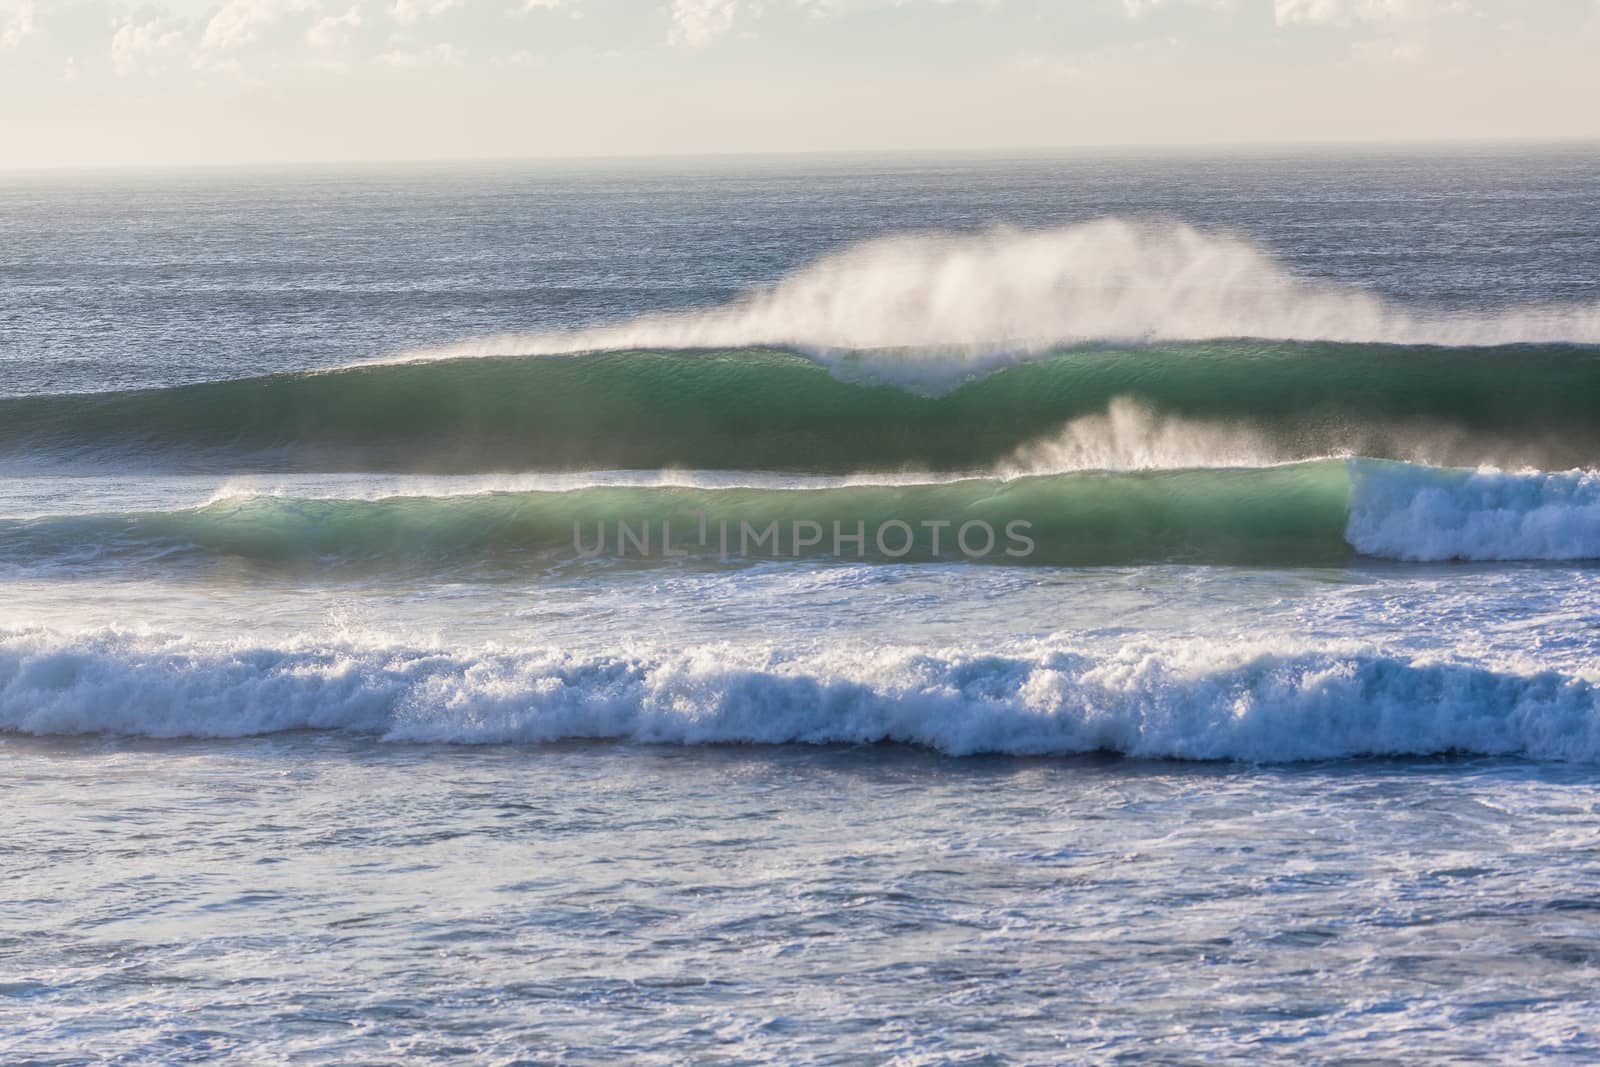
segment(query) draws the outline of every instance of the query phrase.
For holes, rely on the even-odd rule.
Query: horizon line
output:
[[[532,155],[353,158],[319,157],[281,160],[187,161],[0,165],[0,175],[307,169],[343,167],[391,167],[654,162],[778,159],[821,159],[943,156],[984,158],[1116,155],[1178,155],[1280,152],[1312,153],[1345,150],[1392,150],[1544,147],[1555,148],[1600,147],[1600,135],[1513,137],[1506,136],[1275,141],[1157,142],[1107,142],[1081,145],[1021,146],[782,149]]]

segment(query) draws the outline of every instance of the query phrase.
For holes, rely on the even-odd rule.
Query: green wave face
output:
[[[571,357],[508,357],[375,366],[130,392],[0,399],[0,457],[49,452],[69,457],[134,452],[188,465],[225,464],[250,456],[258,465],[288,469],[437,472],[680,468],[836,472],[872,470],[976,470],[989,467],[1076,418],[1103,412],[1117,398],[1133,398],[1166,415],[1250,427],[1285,458],[1351,453],[1447,463],[1503,462],[1562,468],[1600,463],[1600,349],[1585,346],[1445,349],[1386,346],[1231,342],[1127,349],[1081,348],[986,374],[934,397],[864,380],[887,356],[835,361],[839,375],[813,360],[782,351],[613,352]]]
[[[369,500],[250,497],[183,511],[63,517],[0,523],[0,553],[15,563],[179,559],[313,566],[429,566],[557,564],[580,559],[635,560],[687,557],[752,561],[803,557],[888,562],[955,560],[1018,565],[1105,565],[1160,561],[1321,564],[1342,562],[1351,554],[1343,539],[1349,478],[1340,460],[1265,469],[1098,473],[930,484],[813,489],[590,488],[566,491]]]

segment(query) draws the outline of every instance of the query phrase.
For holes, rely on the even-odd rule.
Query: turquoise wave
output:
[[[1322,563],[1342,561],[1351,553],[1343,538],[1349,480],[1342,461],[1325,461],[1273,468],[1102,473],[815,489],[754,488],[604,487],[459,496],[320,500],[251,495],[184,510],[63,516],[0,522],[0,562],[21,566],[195,560],[314,566],[523,565],[590,559],[616,560],[845,558],[885,562],[970,561],[1026,565],[1098,565],[1163,560],[1223,563]]]
[[[0,458],[136,459],[165,466],[432,472],[689,468],[824,472],[986,469],[1076,418],[1103,412],[1117,398],[1131,398],[1165,415],[1248,428],[1280,459],[1348,453],[1440,463],[1511,462],[1552,469],[1600,464],[1600,347],[1526,346],[1462,349],[1346,344],[1219,342],[1180,345],[1078,348],[982,374],[936,396],[874,382],[870,369],[884,361],[832,357],[829,366],[792,352],[766,348],[719,351],[624,351],[562,357],[500,357],[370,366],[136,391],[0,398]]]

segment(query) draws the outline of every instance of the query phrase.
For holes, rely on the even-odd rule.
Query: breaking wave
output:
[[[548,648],[516,651],[314,645],[220,647],[105,633],[65,638],[39,633],[0,636],[0,729],[39,735],[105,733],[157,737],[238,737],[294,730],[350,731],[398,742],[527,743],[593,738],[669,744],[907,743],[955,755],[990,753],[1053,755],[1106,751],[1135,757],[1274,762],[1379,755],[1476,754],[1592,762],[1600,758],[1600,710],[1591,681],[1550,671],[1519,672],[1373,652],[1130,646],[1107,656],[1042,646],[981,655],[945,649],[823,650],[802,655],[721,645],[660,652],[584,655]]]
[[[961,561],[1016,565],[1091,566],[1170,562],[1261,565],[1323,565],[1345,563],[1356,554],[1399,561],[1600,559],[1600,473],[1522,473],[1422,467],[1386,461],[1336,459],[1265,467],[1080,472],[1054,475],[790,487],[781,485],[599,484],[564,489],[371,498],[232,495],[179,510],[112,512],[0,520],[0,565],[25,569],[208,564],[238,561],[267,566],[423,569],[550,566],[587,561],[729,561],[836,558],[894,563]]]
[[[870,368],[878,379],[934,387],[1030,352],[1095,341],[1189,341],[1236,338],[1443,346],[1573,343],[1600,344],[1600,302],[1573,306],[1531,306],[1486,313],[1435,313],[1403,308],[1367,292],[1299,278],[1266,250],[1242,237],[1171,222],[1128,220],[1114,217],[1038,231],[998,228],[975,234],[904,234],[866,241],[817,260],[773,284],[719,308],[647,316],[618,325],[570,332],[510,335],[406,354],[400,358],[546,354],[619,349],[792,347],[819,353],[832,364],[842,362],[837,354],[875,351]]]

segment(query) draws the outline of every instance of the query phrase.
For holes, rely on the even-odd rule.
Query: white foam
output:
[[[722,307],[642,317],[612,326],[564,332],[502,335],[400,354],[395,360],[568,353],[635,348],[713,348],[770,345],[810,351],[836,367],[906,384],[935,387],[1054,346],[1097,341],[1180,341],[1239,338],[1475,346],[1520,343],[1600,343],[1600,304],[1525,306],[1480,313],[1436,313],[1406,308],[1362,290],[1300,278],[1261,246],[1241,237],[1180,224],[1109,218],[1034,232],[1001,227],[978,234],[906,234],[871,240],[819,259]]]
[[[1600,559],[1600,473],[1576,470],[1562,473],[1445,470],[1395,463],[1351,461],[1352,486],[1345,539],[1362,554],[1408,561],[1470,560],[1487,561]]]
[[[359,731],[397,742],[532,743],[584,737],[673,744],[905,742],[952,753],[1065,754],[1104,750],[1140,757],[1282,761],[1378,754],[1478,753],[1580,761],[1600,760],[1600,713],[1591,681],[1550,671],[1492,670],[1468,663],[1428,662],[1361,648],[1314,650],[1197,643],[1131,644],[1101,655],[1035,643],[988,654],[934,648],[820,649],[797,655],[774,647],[718,645],[583,656],[553,648],[452,650],[389,644],[199,645],[186,640],[103,632],[81,634],[13,633],[0,638],[0,728],[46,735],[104,732],[155,737],[235,737],[298,729]]]

